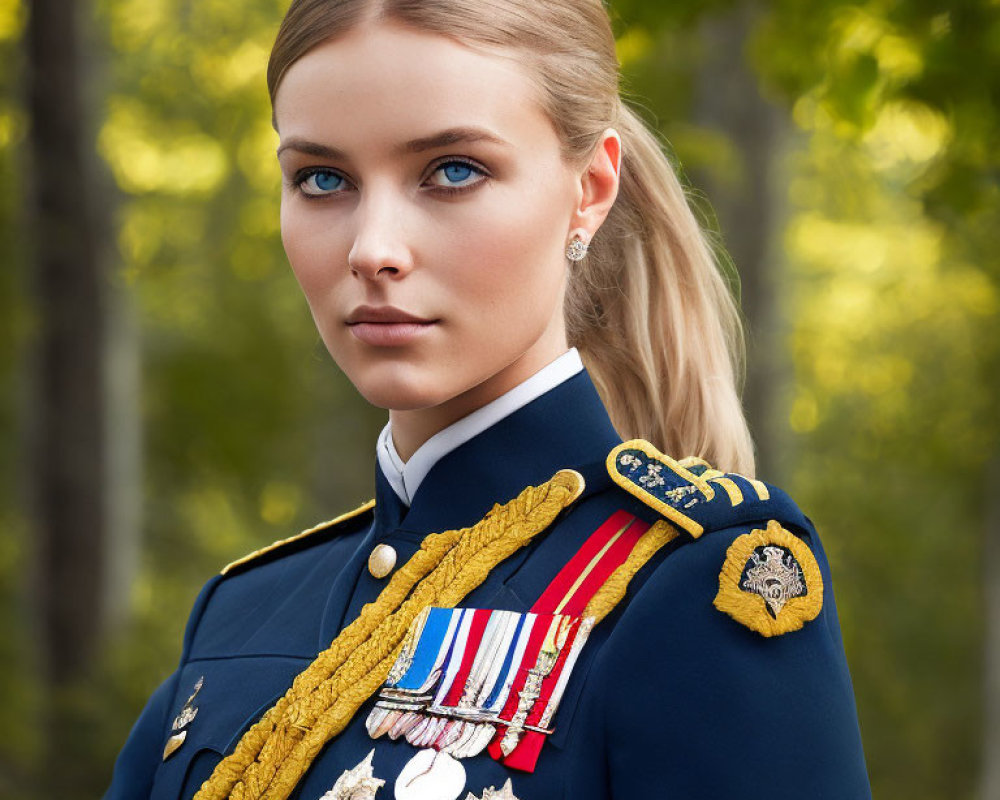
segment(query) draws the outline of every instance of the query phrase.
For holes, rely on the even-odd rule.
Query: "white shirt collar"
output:
[[[421,445],[408,461],[403,462],[396,450],[392,439],[391,420],[382,430],[377,441],[377,457],[380,468],[395,492],[405,505],[409,506],[420,484],[439,459],[462,444],[582,370],[584,365],[575,346],[504,394],[438,432]]]

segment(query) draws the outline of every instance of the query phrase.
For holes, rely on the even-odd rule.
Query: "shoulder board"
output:
[[[372,499],[351,511],[307,529],[295,535],[275,542],[265,547],[252,552],[226,565],[221,571],[221,575],[228,575],[234,570],[268,555],[287,548],[296,543],[300,543],[320,532],[329,531],[338,526],[349,521],[354,520],[371,511],[376,502]]]
[[[706,532],[767,519],[777,519],[807,529],[808,524],[798,507],[784,492],[759,480],[717,470],[702,459],[692,457],[678,461],[660,452],[645,439],[633,439],[615,447],[607,456],[606,467],[613,482],[695,538]]]

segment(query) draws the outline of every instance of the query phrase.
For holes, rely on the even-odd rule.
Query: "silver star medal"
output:
[[[386,781],[374,778],[372,764],[374,749],[372,749],[363,761],[352,769],[344,771],[330,790],[318,800],[374,800],[378,790]]]
[[[514,794],[512,788],[512,782],[509,778],[500,790],[490,787],[485,789],[481,797],[477,797],[471,792],[466,796],[465,800],[519,800]]]
[[[394,788],[394,797],[398,800],[458,800],[466,784],[466,771],[461,762],[446,753],[430,748],[419,750],[406,764],[395,781]]]

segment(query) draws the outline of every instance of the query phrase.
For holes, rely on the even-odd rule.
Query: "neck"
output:
[[[390,417],[393,443],[400,458],[405,462],[430,438],[450,425],[491,402],[523,382],[569,349],[564,340],[561,347],[546,351],[543,355],[528,353],[484,381],[440,404],[428,408],[408,410],[390,410]]]
[[[565,371],[556,370],[541,377],[554,380],[567,371],[576,370],[516,409],[475,432],[441,454],[434,455],[431,445],[421,448],[405,467],[416,470],[409,502],[390,482],[390,472],[383,471],[381,452],[376,470],[376,514],[383,528],[403,527],[414,532],[463,528],[481,518],[496,502],[515,497],[525,486],[542,484],[560,469],[573,468],[584,474],[588,487],[610,481],[605,464],[608,452],[621,441],[586,370],[579,370],[577,359],[567,358]],[[460,419],[452,428],[460,431],[467,422]],[[425,455],[434,458],[428,465]]]

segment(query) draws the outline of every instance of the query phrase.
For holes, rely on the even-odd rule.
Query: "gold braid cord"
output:
[[[627,587],[633,577],[652,557],[661,548],[676,538],[680,533],[665,520],[658,520],[639,539],[625,562],[614,571],[590,600],[584,611],[583,617],[593,617],[596,624],[611,612],[624,596]]]
[[[523,490],[520,495],[503,506],[497,505],[473,527],[428,535],[417,552],[396,572],[374,603],[366,604],[359,614],[295,680],[285,695],[244,734],[232,754],[222,760],[193,800],[285,800],[323,747],[346,727],[360,707],[386,679],[412,620],[427,606],[453,607],[486,579],[492,569],[546,528],[583,490],[583,478],[573,470],[560,470],[549,482]]]

